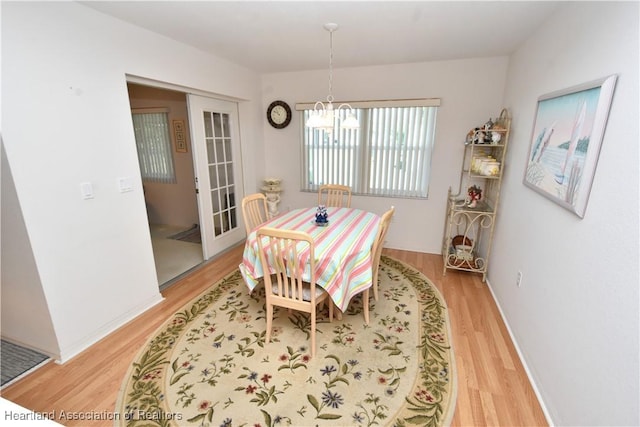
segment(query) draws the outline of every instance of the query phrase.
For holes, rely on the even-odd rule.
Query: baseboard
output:
[[[514,335],[507,319],[488,279],[487,277],[486,283],[489,289],[493,299],[497,307],[511,339],[520,360],[538,401],[549,426],[553,427],[554,424],[536,383],[533,378],[530,370]]]
[[[67,350],[60,350],[60,355],[56,358],[55,363],[59,364],[63,364],[79,354],[110,334],[164,300],[164,297],[158,292],[154,297],[132,309],[95,331],[94,333],[86,337],[79,342],[73,345]]]

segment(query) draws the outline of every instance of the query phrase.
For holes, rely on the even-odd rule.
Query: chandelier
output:
[[[320,101],[315,103],[313,112],[311,112],[306,124],[307,127],[315,128],[330,132],[334,130],[336,119],[339,119],[341,109],[349,110],[345,119],[340,122],[340,129],[359,129],[359,123],[356,117],[354,109],[348,104],[344,103],[335,108],[333,104],[334,98],[332,94],[333,62],[333,32],[338,29],[338,24],[334,23],[328,23],[323,26],[329,32],[330,38],[329,73],[329,94],[326,99],[326,104]]]

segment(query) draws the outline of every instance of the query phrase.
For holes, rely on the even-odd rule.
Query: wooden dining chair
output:
[[[274,306],[310,313],[311,321],[311,355],[315,357],[316,347],[316,310],[318,304],[327,301],[329,306],[329,321],[333,319],[333,304],[327,292],[316,284],[315,271],[315,244],[313,238],[305,232],[262,227],[258,229],[257,234],[260,261],[264,274],[264,282],[266,294],[267,319],[266,332],[266,343],[270,343]],[[310,278],[308,282],[302,279],[306,265],[310,268]],[[307,262],[301,263],[301,253],[305,253]]]
[[[373,276],[372,281],[374,300],[378,301],[378,273],[381,255],[385,239],[390,223],[395,211],[395,207],[393,205],[391,209],[384,213],[381,220],[372,249],[373,258],[372,267],[372,274]]]
[[[247,234],[248,235],[256,228],[263,223],[267,221],[268,217],[268,209],[265,195],[261,193],[256,193],[244,197],[242,201],[242,211]]]
[[[332,184],[326,184],[320,186],[318,193],[318,204],[327,206],[328,207],[350,207],[352,191],[350,187],[344,185]]]

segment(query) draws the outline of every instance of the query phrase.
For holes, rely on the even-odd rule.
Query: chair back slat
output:
[[[350,187],[344,185],[332,184],[326,184],[320,186],[318,193],[318,204],[327,206],[328,207],[351,207],[351,201],[352,191]]]
[[[251,233],[256,228],[268,220],[268,211],[265,194],[260,193],[256,193],[244,197],[242,201],[242,211],[247,235]]]

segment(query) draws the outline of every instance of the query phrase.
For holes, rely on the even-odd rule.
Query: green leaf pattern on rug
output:
[[[172,316],[147,344],[132,364],[116,409],[121,414],[119,426],[217,426],[348,425],[365,426],[384,425],[402,427],[413,425],[439,426],[450,421],[454,406],[453,355],[450,346],[446,306],[434,286],[419,271],[383,255],[380,273],[380,301],[370,300],[371,322],[366,326],[362,319],[362,297],[353,298],[341,321],[328,322],[326,310],[318,313],[318,352],[315,358],[310,357],[310,324],[308,315],[281,309],[275,311],[271,342],[266,345],[264,290],[261,286],[249,295],[239,272],[235,272]]]
[[[256,396],[249,400],[251,403],[255,403],[260,406],[264,406],[271,402],[277,403],[278,399],[278,395],[285,393],[283,392],[291,385],[286,383],[278,388],[274,385],[268,385],[274,377],[266,372],[261,375],[257,372],[253,371],[246,367],[242,369],[248,372],[239,376],[238,379],[242,379],[248,381],[249,383],[246,387],[242,386],[235,389],[237,391],[244,391],[246,394],[250,394]]]
[[[289,370],[292,372],[300,368],[304,368],[307,369],[307,364],[310,360],[310,356],[303,351],[299,350],[294,350],[291,346],[287,346],[287,354],[280,355],[279,360],[284,363],[278,367],[278,371],[285,370]]]

